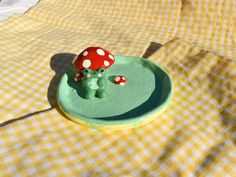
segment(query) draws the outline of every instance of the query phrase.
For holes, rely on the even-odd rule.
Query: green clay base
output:
[[[65,74],[62,78],[58,88],[58,103],[63,112],[70,118],[75,121],[82,122],[91,127],[97,128],[117,126],[133,127],[148,121],[145,119],[150,119],[166,107],[170,100],[172,89],[171,80],[167,73],[157,65],[146,59],[135,57],[116,56],[116,62],[105,72],[108,79],[107,93],[106,97],[101,99],[96,97],[92,100],[85,99],[81,97],[82,85],[75,81],[74,80],[74,75],[76,71],[74,68]],[[120,86],[113,83],[113,78],[118,75],[125,75],[127,82],[124,86]]]

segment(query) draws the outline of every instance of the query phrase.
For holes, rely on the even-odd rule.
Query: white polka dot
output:
[[[91,65],[91,61],[89,59],[85,59],[87,60],[84,60],[82,64],[84,68],[89,68]]]
[[[102,73],[101,75],[99,72],[98,77],[102,77]]]
[[[83,56],[87,56],[88,55],[88,51],[84,51],[83,54]]]
[[[106,55],[105,54],[105,52],[101,49],[97,49],[96,53],[97,51],[97,55],[98,54],[102,56]]]
[[[80,73],[76,73],[76,77],[79,77],[80,75]]]
[[[125,83],[123,82],[118,85],[125,85]]]
[[[92,75],[88,74],[85,76],[89,77]]]
[[[77,81],[79,80],[75,77],[74,80]]]
[[[117,82],[120,81],[120,77],[115,77],[115,79],[113,79]]]
[[[106,60],[105,59],[104,64],[105,66],[109,66],[111,64]]]
[[[109,58],[113,60],[115,60],[115,58],[110,54],[109,53]]]
[[[72,63],[74,64],[78,56],[77,56],[73,59]]]
[[[122,77],[123,80],[126,80],[125,77]]]

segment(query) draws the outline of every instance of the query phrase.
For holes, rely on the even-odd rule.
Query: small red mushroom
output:
[[[108,69],[106,68],[108,68],[114,63],[115,59],[113,55],[108,51],[99,47],[89,47],[83,51],[77,56],[74,58],[73,63],[73,64],[77,69],[82,70],[86,68],[88,68],[92,70],[96,70],[100,68]]]
[[[82,80],[83,76],[83,75],[82,71],[77,71],[79,72],[76,72],[74,79],[77,83],[78,82]]]
[[[126,83],[126,78],[125,77],[120,75],[121,76],[116,76],[113,81],[115,84],[120,85],[125,85]]]

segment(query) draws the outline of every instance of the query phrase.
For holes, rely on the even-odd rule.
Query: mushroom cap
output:
[[[88,68],[92,70],[96,70],[100,68],[108,69],[115,61],[115,57],[108,51],[100,47],[90,47],[88,48],[87,48],[74,58],[73,63],[73,64],[77,69],[81,70],[85,68]]]
[[[126,80],[125,76],[124,76],[118,75],[120,76],[116,76],[113,81],[115,84],[120,85],[125,85],[126,84]]]
[[[81,81],[83,77],[83,73],[80,71],[79,71],[75,73],[75,75],[74,79],[76,82],[80,82]]]

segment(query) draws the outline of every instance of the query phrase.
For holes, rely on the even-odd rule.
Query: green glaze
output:
[[[69,116],[86,122],[92,126],[98,128],[104,125],[121,125],[131,124],[136,125],[150,118],[157,113],[163,110],[169,103],[172,93],[172,85],[171,80],[167,73],[160,67],[152,62],[142,58],[134,57],[116,56],[116,61],[106,72],[106,76],[108,79],[106,84],[106,96],[102,99],[95,97],[93,100],[83,99],[83,83],[78,83],[73,80],[76,70],[73,68],[65,74],[62,78],[58,88],[58,103],[62,110]],[[116,75],[124,75],[127,81],[126,85],[122,86],[115,85],[112,81]],[[92,83],[90,89],[96,87],[96,84]],[[96,80],[91,82],[96,82]]]
[[[84,68],[83,75],[84,75],[82,81],[83,88],[81,88],[82,95],[83,95],[82,97],[86,99],[94,99],[95,97],[95,96],[99,98],[104,98],[106,94],[107,79],[105,75],[105,69],[101,68],[98,68],[100,69],[93,71],[95,70],[85,69]]]

